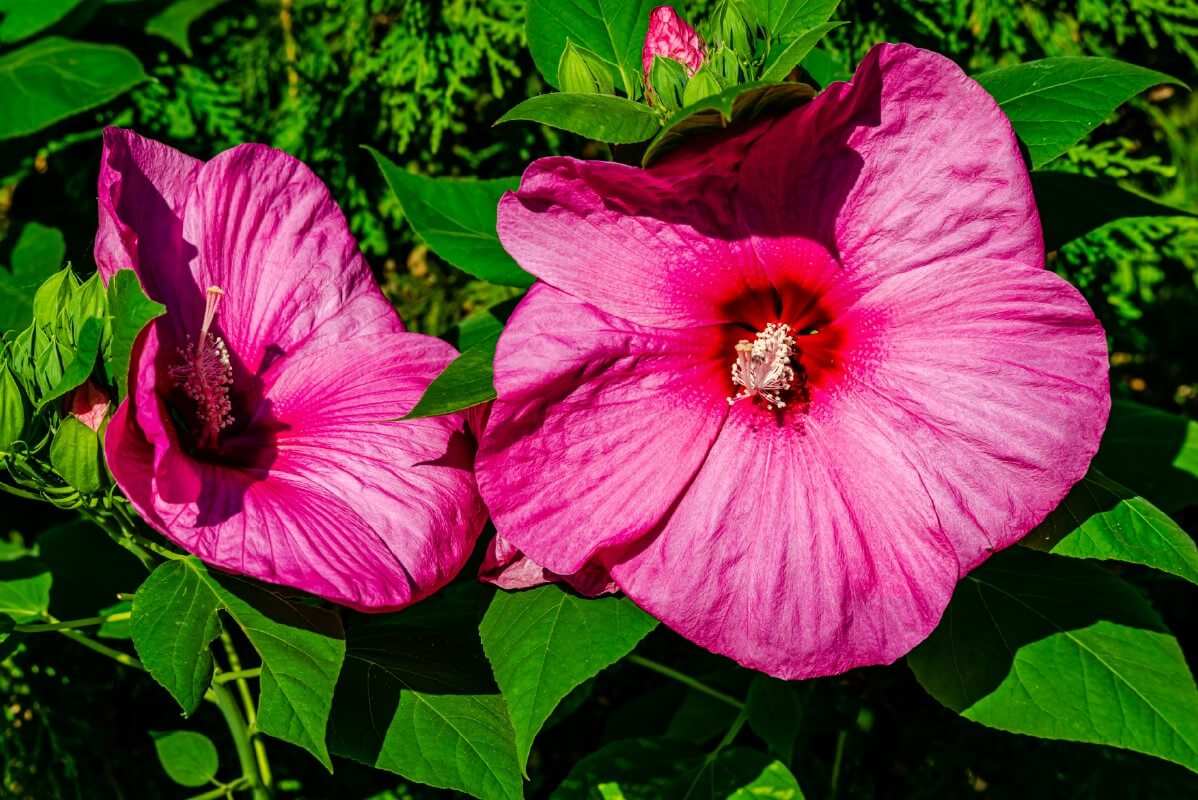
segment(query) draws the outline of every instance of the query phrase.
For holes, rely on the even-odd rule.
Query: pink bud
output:
[[[645,85],[649,86],[649,76],[655,55],[672,58],[685,66],[688,76],[692,76],[702,65],[704,58],[704,43],[693,28],[688,24],[669,6],[659,6],[651,11],[648,30],[645,40],[642,57]]]
[[[70,414],[93,430],[97,432],[107,415],[110,405],[110,399],[107,394],[89,380],[73,391],[68,400]]]

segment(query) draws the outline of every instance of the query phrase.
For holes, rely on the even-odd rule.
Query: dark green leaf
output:
[[[135,56],[124,48],[68,40],[57,37],[47,37],[0,57],[0,107],[6,110],[0,117],[0,139],[28,135],[73,115],[106,103],[146,80],[147,76]]]
[[[511,721],[482,652],[478,634],[477,588],[454,587],[397,614],[354,618],[350,623],[345,667],[337,687],[329,744],[334,753],[433,786],[467,792],[477,797],[516,800],[522,797],[522,783]]]
[[[0,44],[11,44],[33,35],[57,23],[84,0],[0,0]]]
[[[645,167],[661,155],[690,136],[725,128],[731,123],[751,120],[764,115],[784,111],[801,105],[814,97],[814,90],[803,83],[753,83],[733,87],[681,110],[648,146],[642,162]]]
[[[1183,417],[1129,401],[1117,401],[1113,404],[1107,429],[1093,465],[1109,477],[1168,513],[1198,502],[1198,423]]]
[[[788,682],[762,675],[755,675],[751,684],[747,702],[748,724],[770,747],[771,752],[788,763],[793,755],[795,742],[800,728],[802,709],[795,686]]]
[[[48,614],[52,581],[51,573],[40,559],[27,555],[0,560],[0,614],[7,616],[19,624],[42,620]]]
[[[662,737],[614,741],[578,762],[551,796],[551,800],[590,800],[615,797],[621,800],[767,800],[802,800],[803,795],[794,777],[785,766],[756,751],[740,747],[724,748],[711,758],[692,742]]]
[[[51,598],[50,613],[61,620],[94,616],[99,608],[111,603],[118,592],[131,593],[146,579],[146,572],[141,562],[127,550],[116,543],[101,528],[81,517],[42,531],[37,540],[39,554],[54,577],[55,589]]]
[[[147,21],[145,29],[147,34],[160,36],[173,44],[190,57],[192,53],[189,40],[190,26],[208,12],[225,3],[228,0],[176,0]]]
[[[24,329],[32,321],[32,304],[34,296],[39,286],[61,268],[65,254],[65,242],[61,231],[35,223],[27,223],[23,228],[11,252],[11,271],[0,267],[0,332]]]
[[[11,371],[6,364],[0,363],[0,461],[15,441],[21,440],[24,430],[26,415],[26,405],[23,392]]]
[[[836,81],[848,81],[851,77],[851,71],[835,57],[824,48],[816,46],[800,64],[820,86],[825,87]]]
[[[1072,557],[1122,561],[1146,565],[1198,583],[1198,550],[1192,538],[1161,510],[1095,469],[1091,469],[1090,473],[1072,489],[1059,507],[1020,543],[1031,548]]]
[[[1132,217],[1162,216],[1195,217],[1193,212],[1162,204],[1152,199],[1121,187],[1113,182],[1071,173],[1038,171],[1030,174],[1043,226],[1046,250],[1052,251],[1085,234],[1115,220]]]
[[[416,405],[403,419],[413,419],[441,415],[455,412],[493,400],[497,396],[493,384],[493,362],[500,332],[496,332],[467,350],[448,365],[443,372],[434,379]]]
[[[1105,744],[1151,754],[1198,770],[1198,692],[1178,644],[1139,592],[1100,567],[1087,562],[1016,548],[997,554],[961,582],[937,630],[908,657],[919,682],[940,702],[968,718],[995,728],[1042,737]]]
[[[518,188],[519,178],[507,178],[483,181],[424,177],[403,170],[377,151],[367,148],[374,157],[383,175],[402,207],[408,221],[417,234],[440,256],[456,267],[476,277],[494,284],[527,287],[535,279],[522,270],[501,246],[496,230],[497,205],[504,192]]]
[[[496,124],[514,121],[531,121],[570,131],[594,140],[616,144],[642,142],[652,137],[662,128],[658,116],[649,106],[624,98],[606,95],[558,92],[530,97],[505,113]]]
[[[554,584],[519,592],[500,592],[495,595],[480,627],[483,644],[509,709],[521,764],[525,763],[536,735],[556,706],[571,690],[625,656],[656,626],[658,622],[626,598],[604,597],[588,599],[571,593]]]
[[[76,342],[74,356],[64,369],[62,376],[54,387],[42,397],[37,409],[38,414],[51,403],[87,381],[93,370],[104,328],[104,320],[100,317],[91,317],[84,322]]]
[[[215,745],[207,736],[190,731],[180,730],[167,732],[150,731],[160,763],[169,777],[176,783],[186,787],[198,787],[208,784],[214,779],[219,766],[218,754]]]
[[[127,391],[127,381],[131,354],[138,335],[152,320],[165,312],[165,306],[151,300],[145,295],[136,274],[131,269],[121,269],[108,282],[107,299],[111,336],[104,358],[109,381],[117,388],[118,400],[123,399]]]
[[[291,602],[280,595],[244,579],[209,571],[198,559],[188,557],[159,566],[134,597],[132,627],[135,646],[152,675],[169,689],[187,712],[194,709],[212,675],[212,658],[207,646],[219,632],[218,609],[227,613],[242,629],[262,661],[258,725],[263,732],[305,748],[331,769],[325,738],[334,689],[345,653],[344,635],[339,617],[333,612]]]
[[[760,79],[764,81],[783,81],[807,56],[819,41],[830,31],[847,23],[840,21],[824,23],[802,33],[783,47],[778,48],[768,61]]]
[[[1065,57],[1037,60],[980,74],[975,78],[998,102],[1010,119],[1020,139],[1027,145],[1033,168],[1039,167],[1059,156],[1099,125],[1119,106],[1142,91],[1162,83],[1180,83],[1175,79],[1162,73],[1111,59],[1092,57]]]
[[[50,445],[50,461],[56,472],[71,486],[83,494],[90,494],[100,490],[102,467],[101,443],[97,432],[73,417],[66,417],[61,421]]]
[[[529,50],[538,69],[547,82],[558,88],[556,68],[568,40],[586,48],[614,68],[616,85],[632,96],[638,83],[641,70],[641,57],[650,11],[661,2],[657,0],[528,0],[526,31]]]
[[[763,26],[770,37],[788,39],[814,28],[829,19],[839,4],[839,0],[758,0],[752,4],[761,9]]]

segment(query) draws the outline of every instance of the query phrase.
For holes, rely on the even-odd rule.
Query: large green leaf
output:
[[[531,121],[569,131],[597,141],[618,144],[634,143],[651,139],[662,127],[657,113],[647,105],[624,98],[607,95],[557,92],[528,98],[504,114],[496,124],[514,121]]]
[[[519,179],[514,177],[484,181],[426,177],[407,172],[373,149],[367,148],[374,157],[383,175],[402,207],[408,221],[417,234],[440,256],[456,267],[476,277],[494,284],[528,287],[535,279],[522,270],[500,244],[496,230],[498,203],[504,192],[518,188]]]
[[[788,762],[793,755],[795,742],[799,732],[802,714],[802,707],[794,684],[765,675],[755,675],[751,683],[746,705],[749,726],[770,746],[771,752]]]
[[[63,19],[68,13],[81,4],[84,0],[0,0],[0,44],[11,44],[38,33]]]
[[[1113,404],[1107,428],[1093,465],[1106,475],[1165,511],[1170,513],[1198,502],[1198,423],[1183,417],[1129,401],[1117,401]]]
[[[126,395],[131,354],[138,335],[155,318],[165,313],[165,306],[150,299],[145,295],[135,271],[123,268],[111,277],[107,289],[107,302],[111,334],[104,359],[109,380],[117,388],[118,400]]]
[[[48,612],[52,579],[51,573],[41,560],[31,555],[22,554],[0,560],[0,615],[5,615],[18,624],[42,620]]]
[[[338,614],[311,606],[291,602],[279,594],[241,578],[210,572],[197,558],[188,557],[158,566],[134,596],[131,624],[134,645],[151,675],[168,689],[188,714],[196,708],[212,676],[213,664],[209,646],[221,629],[217,611],[225,611],[242,629],[262,661],[261,686],[257,725],[262,731],[305,748],[331,769],[325,738],[333,694],[345,653],[344,634]]]
[[[210,783],[214,779],[219,766],[218,754],[215,746],[209,738],[199,733],[183,730],[164,732],[150,732],[160,762],[169,777],[176,783],[186,787],[199,787]]]
[[[333,753],[437,787],[457,790],[490,800],[519,800],[522,796],[522,782],[512,724],[479,643],[477,587],[458,585],[397,614],[355,617],[349,621],[346,664],[337,686],[329,742]]]
[[[786,44],[775,49],[766,63],[765,68],[760,78],[763,81],[783,81],[789,74],[811,51],[828,32],[847,23],[840,21],[834,21],[818,25],[804,32]]]
[[[628,86],[638,86],[642,69],[641,58],[650,10],[663,3],[658,0],[528,0],[526,31],[529,50],[538,69],[548,83],[558,89],[557,65],[568,40],[587,49],[612,66],[617,86],[624,89],[630,96],[634,93]]]
[[[73,115],[106,103],[146,80],[147,76],[135,56],[124,48],[69,40],[57,37],[47,37],[0,57],[0,107],[5,110],[0,116],[0,139],[28,135]]]
[[[176,0],[149,19],[145,28],[146,33],[162,37],[176,46],[188,56],[192,55],[189,38],[190,26],[197,20],[212,10],[223,4],[229,0]]]
[[[724,748],[711,757],[692,742],[664,737],[617,740],[580,760],[551,796],[551,800],[595,800],[599,798],[616,798],[623,800],[802,800],[803,795],[794,777],[784,765],[759,752],[743,747]]]
[[[575,688],[627,654],[658,624],[656,620],[638,608],[629,598],[604,597],[589,599],[570,593],[558,585],[552,584],[520,592],[498,592],[479,627],[483,644],[509,709],[521,764],[526,762],[535,736],[561,700]]]
[[[799,35],[827,21],[831,16],[839,4],[839,0],[763,0],[758,0],[751,4],[763,10],[762,23],[770,37],[788,39]]]
[[[1098,566],[1085,562],[1017,548],[997,554],[960,583],[938,628],[908,658],[918,680],[937,700],[971,720],[999,729],[1042,737],[1111,745],[1154,755],[1198,770],[1198,692],[1178,643],[1136,589]]]
[[[1058,157],[1104,121],[1117,107],[1144,90],[1161,83],[1180,83],[1175,79],[1162,73],[1111,59],[1092,57],[1064,57],[1037,60],[976,75],[976,80],[995,98],[1008,116],[1021,140],[1027,145],[1033,167],[1038,167]]]
[[[1196,216],[1193,212],[1160,203],[1152,199],[1121,187],[1113,182],[1078,174],[1050,171],[1040,171],[1030,174],[1044,232],[1046,250],[1052,251],[1085,234],[1115,220],[1132,217],[1161,216]]]
[[[493,362],[500,333],[496,332],[467,350],[449,364],[427,388],[417,404],[403,419],[411,419],[448,414],[493,400],[497,396],[493,384]]]
[[[1198,550],[1192,538],[1166,514],[1141,497],[1092,468],[1088,475],[1072,489],[1057,509],[1020,543],[1031,548],[1072,557],[1123,561],[1146,565],[1198,583]]]
[[[32,321],[32,303],[39,286],[62,267],[65,251],[65,240],[60,230],[35,223],[28,223],[23,227],[11,253],[11,269],[0,268],[0,332],[24,329]]]

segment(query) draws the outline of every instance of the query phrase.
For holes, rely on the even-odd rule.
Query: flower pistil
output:
[[[233,382],[233,373],[229,353],[223,339],[210,330],[216,314],[216,309],[225,292],[219,286],[210,286],[206,291],[206,305],[199,338],[179,351],[184,363],[172,367],[170,372],[176,383],[196,405],[196,416],[200,425],[197,440],[202,446],[216,446],[218,433],[233,422],[230,388]]]

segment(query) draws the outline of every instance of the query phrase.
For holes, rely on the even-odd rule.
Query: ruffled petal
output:
[[[315,334],[334,342],[365,332],[387,334],[404,330],[398,317],[380,293],[341,212],[322,182],[300,161],[281,151],[261,145],[242,145],[221,153],[203,166],[188,197],[184,220],[183,237],[199,251],[192,266],[197,294],[185,311],[187,330],[194,338],[201,322],[205,288],[215,285],[224,290],[215,327],[226,342],[240,375],[256,375]]]
[[[103,135],[103,147],[98,188],[99,224],[94,251],[97,267],[105,282],[120,269],[129,268],[137,272],[148,295],[171,308],[185,308],[194,301],[195,283],[187,265],[195,250],[184,242],[182,236],[182,216],[187,196],[203,163],[166,145],[120,128],[106,128]]]
[[[712,356],[712,338],[703,331],[649,330],[610,316],[552,287],[537,283],[518,307],[498,342],[494,378],[498,396],[480,444],[477,468],[480,488],[499,533],[536,562],[559,575],[578,573],[598,549],[635,540],[656,525],[696,471],[727,412],[726,363]]]
[[[601,565],[590,563],[581,572],[567,576],[558,575],[537,564],[500,536],[495,536],[489,543],[479,571],[479,580],[509,591],[527,589],[562,581],[584,596],[593,597],[619,592],[618,588]]]
[[[892,274],[960,256],[1044,266],[1042,233],[1028,175],[1011,124],[991,96],[946,57],[907,45],[881,44],[869,51],[850,83],[833,83],[819,97],[766,128],[751,148],[738,177],[742,198],[754,209],[744,215],[754,237],[801,236],[817,240],[837,254],[845,268],[870,287]]]

